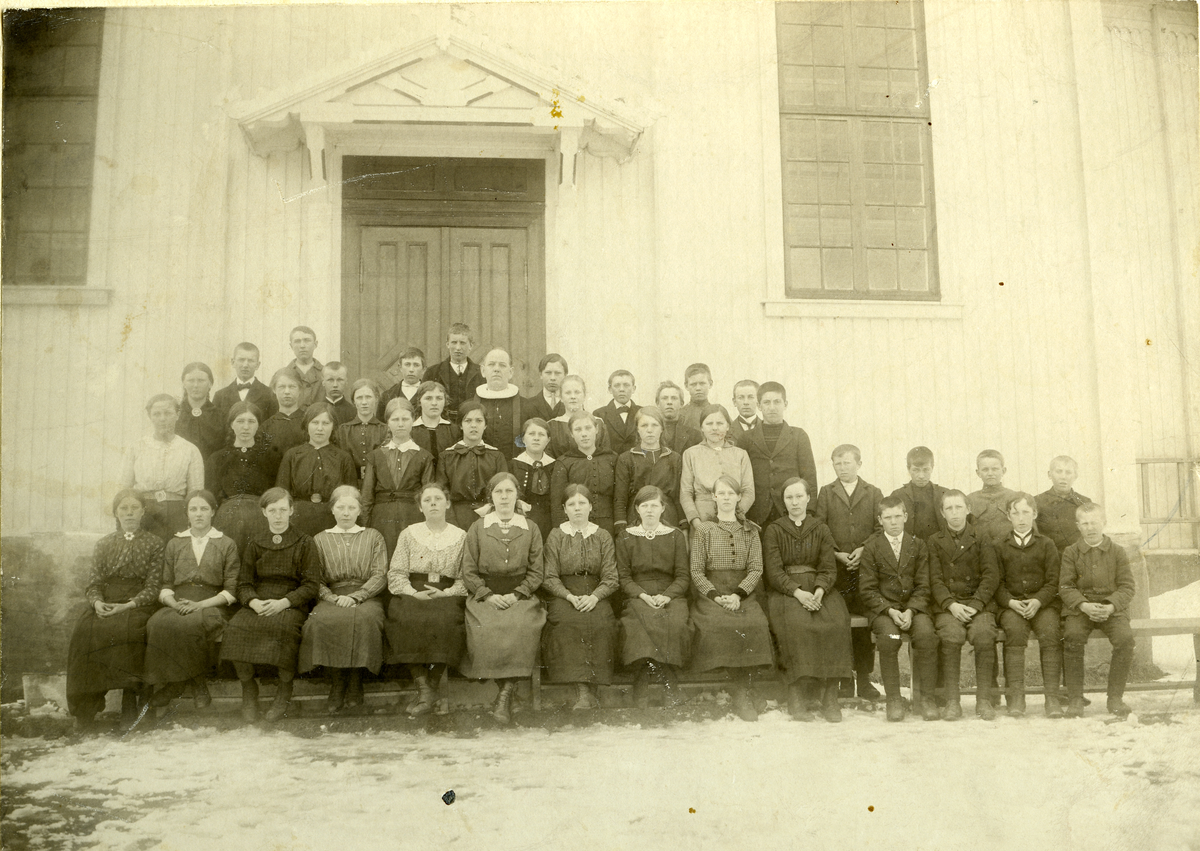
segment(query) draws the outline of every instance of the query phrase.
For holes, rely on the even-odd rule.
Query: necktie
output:
[[[542,496],[549,492],[549,476],[545,469],[542,461],[535,461],[533,465],[533,471],[529,487],[532,494]]]
[[[899,561],[899,559],[901,548],[901,543],[891,539],[889,539],[892,549],[897,561]]]

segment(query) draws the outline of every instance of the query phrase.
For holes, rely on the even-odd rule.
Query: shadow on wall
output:
[[[0,574],[2,581],[0,610],[0,702],[12,702],[22,697],[22,675],[32,673],[56,673],[65,669],[68,643],[74,624],[86,609],[84,593],[97,537],[58,535],[35,538],[4,538],[0,543]]]

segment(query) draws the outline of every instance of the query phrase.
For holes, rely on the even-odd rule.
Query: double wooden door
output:
[[[492,347],[506,348],[514,357],[514,380],[527,396],[535,388],[537,362],[545,352],[544,284],[541,273],[540,223],[517,217],[494,226],[401,224],[381,223],[378,216],[353,215],[346,218],[344,230],[342,328],[343,356],[352,376],[376,375],[386,369],[385,355],[413,344],[425,352],[428,366],[446,357],[446,330],[454,322],[464,322],[471,327],[476,345],[471,356],[477,361]]]

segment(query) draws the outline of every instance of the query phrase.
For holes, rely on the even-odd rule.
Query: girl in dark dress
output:
[[[663,492],[663,505],[662,522],[670,526],[684,524],[684,515],[679,505],[679,492],[682,456],[660,443],[665,423],[658,408],[647,406],[639,409],[635,417],[639,440],[639,445],[620,455],[616,461],[614,495],[614,525],[619,531],[627,525],[637,523],[638,517],[634,502],[635,495],[645,486],[655,486]]]
[[[326,709],[332,715],[346,706],[357,707],[363,704],[362,669],[378,674],[383,658],[384,610],[380,595],[386,583],[387,561],[383,537],[377,530],[364,528],[357,523],[361,509],[361,496],[354,486],[343,485],[335,489],[331,503],[336,525],[313,538],[322,557],[322,581],[318,590],[319,601],[304,624],[299,656],[299,669],[303,673],[321,665],[331,683]]]
[[[307,435],[302,425],[304,414],[300,404],[304,383],[298,372],[291,365],[276,371],[271,382],[271,388],[275,395],[279,409],[262,423],[261,430],[267,439],[281,455],[291,448],[306,442]]]
[[[276,480],[281,460],[279,450],[262,435],[259,428],[261,412],[255,404],[242,401],[231,406],[228,415],[227,445],[210,456],[206,465],[206,488],[217,498],[219,507],[212,521],[213,526],[232,539],[239,553],[244,551],[249,540],[265,531],[266,523],[258,503],[260,497]]]
[[[189,529],[178,534],[166,544],[159,598],[164,607],[156,612],[147,623],[146,682],[160,687],[151,701],[156,706],[165,706],[182,693],[185,684],[191,683],[197,709],[212,704],[206,683],[218,660],[220,643],[225,624],[232,615],[239,569],[238,551],[233,539],[212,526],[217,500],[208,490],[193,491],[187,498]]]
[[[544,544],[551,528],[551,466],[555,460],[545,451],[549,442],[549,431],[546,421],[536,416],[525,421],[522,437],[525,450],[511,461],[511,468],[518,482],[519,498],[524,505],[524,514],[541,529]]]
[[[411,400],[414,412],[417,416],[412,432],[412,440],[428,452],[434,459],[435,475],[441,452],[454,445],[461,437],[461,429],[443,416],[447,398],[445,388],[438,381],[423,381]]]
[[[302,533],[311,536],[334,525],[334,519],[328,504],[333,490],[340,485],[355,484],[357,475],[350,455],[330,442],[336,421],[335,411],[327,403],[319,402],[308,407],[302,423],[309,436],[308,442],[289,449],[283,456],[275,484],[289,491],[295,500],[295,511],[291,523]]]
[[[571,483],[564,490],[567,521],[549,533],[544,552],[545,572],[541,595],[547,600],[547,622],[542,634],[542,654],[550,682],[575,683],[577,693],[574,710],[596,709],[600,706],[595,686],[611,684],[618,628],[610,597],[617,590],[618,580],[612,536],[588,519],[591,509],[590,494],[585,486]]]
[[[388,587],[393,596],[388,606],[387,635],[389,650],[388,662],[406,664],[418,689],[418,696],[406,710],[413,718],[433,711],[437,715],[448,715],[447,668],[459,666],[465,650],[464,609],[467,591],[461,577],[461,561],[466,532],[447,522],[449,499],[445,486],[437,481],[422,487],[419,500],[425,522],[413,524],[401,532],[388,570]]]
[[[382,533],[388,557],[394,552],[399,534],[408,526],[423,519],[418,507],[418,494],[423,486],[433,480],[435,467],[432,456],[412,440],[413,410],[407,399],[397,397],[388,402],[385,414],[390,437],[381,445],[370,452],[367,459],[362,495],[364,523]]]
[[[122,689],[122,725],[129,726],[137,720],[142,696],[142,677],[146,643],[146,624],[157,607],[162,571],[163,543],[159,537],[141,528],[144,512],[144,498],[135,490],[127,489],[116,494],[112,507],[118,530],[97,542],[90,576],[85,593],[89,606],[75,626],[68,649],[66,690],[69,711],[84,729],[104,707],[106,691],[116,688]]]
[[[544,577],[543,547],[540,532],[535,525],[516,513],[517,489],[514,475],[504,472],[493,476],[487,487],[493,510],[474,523],[466,536],[462,563],[463,583],[469,595],[466,608],[467,655],[461,667],[464,676],[474,679],[495,679],[499,688],[492,715],[505,725],[510,721],[512,697],[517,681],[531,677],[537,659],[541,634],[546,618],[545,608],[535,594]]]
[[[183,388],[180,416],[175,425],[175,433],[197,446],[204,460],[222,447],[224,426],[217,409],[209,395],[214,382],[212,372],[205,363],[193,362],[184,367],[181,377]]]
[[[639,490],[632,502],[641,522],[625,529],[616,540],[616,556],[619,579],[625,602],[621,619],[622,645],[622,664],[635,669],[632,697],[635,708],[648,708],[648,684],[655,675],[664,685],[666,706],[671,707],[687,702],[678,682],[678,670],[688,662],[692,639],[686,595],[690,584],[690,570],[685,533],[675,526],[662,524],[664,496],[659,487],[647,486]]]
[[[550,438],[550,452],[556,459],[562,457],[576,446],[569,422],[571,415],[579,411],[586,411],[586,384],[583,378],[577,375],[568,375],[562,380],[561,393],[564,413],[548,422]],[[604,450],[611,450],[611,441],[604,423],[598,417],[593,417],[597,429],[596,446]]]
[[[349,397],[356,410],[356,418],[337,426],[334,443],[351,455],[358,477],[357,484],[360,488],[366,472],[367,459],[370,453],[388,438],[388,427],[376,417],[379,393],[378,385],[371,379],[363,378],[354,382]]]
[[[763,533],[763,562],[769,588],[768,612],[771,629],[776,638],[784,680],[788,683],[788,710],[794,719],[812,720],[807,704],[808,695],[819,689],[823,717],[832,723],[842,720],[838,702],[840,678],[851,676],[852,662],[850,617],[846,604],[835,588],[837,573],[834,539],[825,524],[805,515],[810,497],[805,479],[794,477],[783,483],[782,497],[789,516],[774,521]]]
[[[737,510],[743,487],[736,479],[722,473],[713,486],[712,497],[716,507],[716,521],[698,523],[691,553],[693,596],[691,618],[697,633],[690,667],[697,672],[724,668],[732,685],[733,711],[745,721],[758,720],[752,693],[752,671],[773,665],[773,652],[768,623],[756,595],[762,575],[762,553],[758,527]]]
[[[499,450],[483,443],[483,435],[486,425],[483,409],[477,402],[468,401],[459,406],[462,417],[462,439],[453,446],[443,451],[438,461],[437,478],[449,488],[451,503],[450,521],[467,532],[488,504],[488,482],[497,474],[508,470],[507,460]]]
[[[259,502],[269,527],[266,532],[250,541],[240,561],[237,597],[242,606],[226,626],[220,659],[232,662],[242,687],[242,717],[248,724],[258,719],[258,684],[254,677],[256,665],[273,666],[280,682],[274,700],[265,717],[269,722],[282,718],[290,702],[303,626],[311,603],[317,596],[322,574],[322,564],[318,549],[312,538],[291,526],[293,499],[286,489],[277,487],[266,491]]]
[[[597,448],[596,419],[584,410],[568,415],[575,447],[557,459],[551,481],[551,522],[560,526],[566,519],[563,507],[565,490],[568,484],[581,484],[587,487],[592,496],[592,508],[591,521],[612,535],[614,526],[613,501],[617,455],[609,449]]]

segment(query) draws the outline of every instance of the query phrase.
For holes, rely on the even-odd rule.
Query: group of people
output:
[[[160,393],[146,405],[153,430],[129,452],[113,507],[118,529],[97,544],[85,611],[72,636],[68,661],[69,710],[85,725],[101,710],[108,689],[123,689],[124,717],[135,718],[144,699],[164,707],[190,687],[198,707],[211,702],[206,681],[226,661],[242,684],[242,717],[259,718],[258,675],[270,669],[279,681],[267,720],[286,714],[295,674],[321,668],[329,683],[328,711],[363,703],[362,673],[403,664],[417,686],[408,714],[447,713],[447,672],[498,683],[494,717],[510,721],[515,685],[543,664],[549,682],[574,684],[576,709],[591,709],[619,666],[633,672],[632,704],[648,707],[651,681],[662,682],[667,706],[683,701],[679,673],[725,671],[738,717],[757,718],[754,676],[775,668],[787,685],[787,711],[798,720],[841,720],[840,697],[881,698],[870,678],[877,648],[888,721],[904,719],[898,655],[903,633],[910,635],[925,720],[961,718],[960,665],[963,644],[975,647],[977,715],[991,721],[997,706],[996,643],[1002,628],[1007,711],[1025,714],[1025,648],[1032,632],[1039,642],[1048,716],[1083,714],[1083,648],[1092,629],[1102,629],[1113,643],[1107,709],[1120,716],[1133,648],[1128,612],[1135,588],[1125,551],[1104,535],[1103,509],[1073,490],[1077,465],[1064,455],[1050,462],[1051,488],[1037,497],[1003,487],[1004,458],[990,449],[977,456],[982,488],[969,494],[932,483],[933,452],[920,446],[907,453],[910,481],[887,497],[859,476],[861,452],[848,443],[832,450],[835,480],[819,489],[807,432],[786,422],[787,392],[779,382],[739,381],[734,388],[735,416],[707,399],[713,376],[704,363],[687,367],[683,388],[667,380],[658,386],[653,407],[634,404],[635,376],[623,369],[609,376],[610,403],[592,412],[585,410],[586,385],[556,353],[538,363],[541,393],[520,397],[507,351],[494,348],[476,365],[469,327],[449,328],[446,360],[428,367],[420,349],[406,349],[396,361],[396,383],[385,391],[370,377],[349,383],[345,366],[315,361],[316,334],[302,326],[290,334],[295,359],[262,385],[257,347],[243,342],[233,351],[234,382],[213,394],[210,367],[194,362],[182,370],[182,399]],[[852,614],[867,618],[868,628],[851,629]]]

